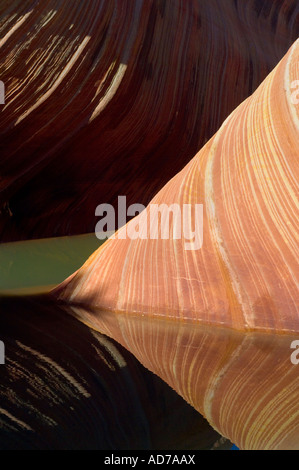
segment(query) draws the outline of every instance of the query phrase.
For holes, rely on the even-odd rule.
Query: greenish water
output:
[[[67,277],[80,267],[86,260],[105,240],[99,240],[94,233],[84,235],[44,239],[26,241],[10,243],[5,243],[0,245],[0,294],[28,294],[44,292],[48,291]]]

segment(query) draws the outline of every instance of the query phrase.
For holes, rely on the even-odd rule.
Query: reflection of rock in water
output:
[[[220,437],[199,414],[161,380],[142,366],[129,352],[112,340],[91,330],[45,298],[13,298],[0,299],[0,325],[1,339],[6,345],[6,364],[1,366],[0,399],[0,449],[191,449],[216,447]],[[228,441],[221,448],[230,447]]]

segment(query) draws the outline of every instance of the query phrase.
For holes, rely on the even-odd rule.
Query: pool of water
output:
[[[62,281],[80,267],[86,260],[105,240],[99,240],[94,233],[83,235],[25,241],[9,243],[4,243],[0,245],[0,295],[7,294],[18,295],[46,292]]]

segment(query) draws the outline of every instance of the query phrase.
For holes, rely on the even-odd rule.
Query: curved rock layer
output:
[[[41,449],[119,449],[225,449],[231,447],[231,443],[217,434],[199,414],[160,379],[146,369],[126,350],[112,340],[88,328],[69,316],[65,310],[58,307],[45,297],[27,297],[18,299],[0,298],[0,323],[1,339],[5,344],[5,366],[1,366],[0,401],[0,450]]]
[[[252,96],[246,100],[229,116],[215,135],[179,174],[175,176],[156,196],[146,210],[130,222],[90,257],[81,269],[63,283],[54,293],[58,298],[73,305],[74,314],[89,325],[111,336],[127,348],[147,367],[159,375],[205,416],[214,428],[244,449],[299,448],[299,414],[298,410],[299,370],[291,361],[291,342],[299,337],[298,286],[298,219],[299,89],[299,40],[297,40],[287,54]],[[174,240],[173,229],[180,223],[176,215],[171,220],[170,239],[162,239],[162,231],[166,228],[167,218],[161,218],[158,239],[145,239],[144,234],[149,234],[150,211],[154,204],[178,204],[182,211],[184,204],[191,204],[192,210],[187,213],[187,226],[195,227],[199,236],[202,227],[195,225],[194,204],[203,204],[203,242],[200,248],[191,243],[191,250],[186,248],[186,236]],[[129,237],[135,231],[139,238]]]
[[[284,55],[299,33],[299,6],[297,0],[172,0],[87,0],[83,2],[18,0],[13,2],[2,1],[0,7],[0,78],[6,85],[6,105],[0,107],[1,160],[0,165],[0,241],[95,232],[95,207],[102,202],[116,204],[118,195],[127,195],[128,202],[147,204],[156,192],[185,165],[218,129],[223,121],[246,97],[250,95]]]

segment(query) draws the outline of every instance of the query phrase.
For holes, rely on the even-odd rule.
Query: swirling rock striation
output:
[[[282,57],[299,34],[299,6],[297,0],[172,0],[87,0],[83,2],[18,0],[13,2],[2,1],[0,7],[0,78],[6,85],[6,105],[0,107],[0,231],[1,241],[92,232],[96,224],[95,207],[102,202],[116,204],[118,195],[127,194],[128,203],[148,203],[156,192],[185,165],[218,129],[230,112],[251,94]]]
[[[88,259],[86,263],[54,292],[59,299],[72,305],[74,315],[94,328],[111,336],[128,349],[147,367],[161,377],[206,417],[215,429],[243,449],[270,449],[299,448],[299,415],[298,408],[299,380],[298,367],[291,362],[291,342],[299,337],[298,252],[298,221],[299,87],[295,88],[299,75],[299,40],[297,40],[282,60],[251,97],[246,100],[228,117],[215,135],[189,163],[154,198],[148,208],[119,231],[117,237],[111,238]],[[203,204],[203,243],[200,249],[185,250],[185,238],[143,239],[149,224],[151,205],[164,203],[168,205]],[[130,230],[139,231],[139,239],[121,238]],[[188,216],[189,225],[195,225],[192,210]]]

